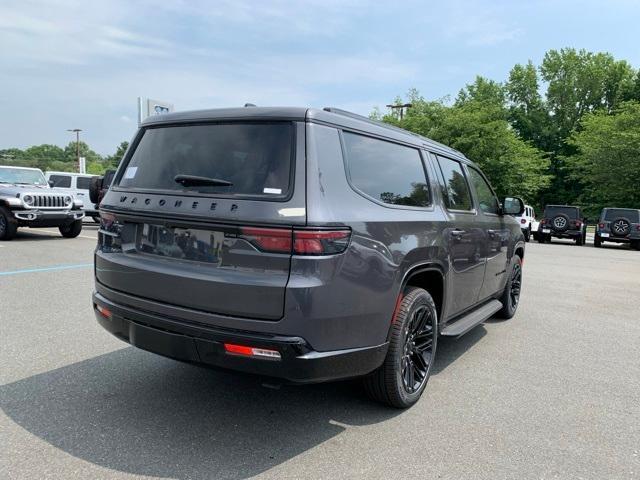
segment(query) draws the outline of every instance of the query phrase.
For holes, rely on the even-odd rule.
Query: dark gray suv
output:
[[[275,377],[299,383],[361,377],[373,398],[397,407],[408,407],[418,400],[424,389],[434,362],[438,335],[459,336],[496,314],[505,319],[514,315],[519,302],[525,244],[519,225],[509,214],[521,214],[525,205],[516,197],[499,202],[482,172],[459,152],[420,136],[337,109],[277,108],[252,107],[166,114],[144,121],[100,206],[101,224],[95,258],[96,291],[92,297],[97,319],[106,330],[134,346],[180,360]]]
[[[640,250],[640,209],[616,208],[603,208],[595,231],[594,242],[594,247],[601,247],[603,242],[624,243],[629,243],[631,247],[636,250]]]

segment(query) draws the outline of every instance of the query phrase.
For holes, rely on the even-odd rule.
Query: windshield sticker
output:
[[[263,190],[263,193],[268,194],[281,194],[282,192],[282,190],[277,188],[269,188],[265,187]]]
[[[128,167],[125,172],[124,175],[124,179],[133,179],[135,176],[137,172],[138,167]]]

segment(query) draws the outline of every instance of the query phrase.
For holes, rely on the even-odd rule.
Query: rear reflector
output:
[[[103,306],[96,304],[96,309],[99,313],[101,315],[106,318],[111,318],[112,316],[112,312],[107,308]]]
[[[299,255],[327,255],[341,253],[347,248],[351,234],[350,230],[293,230],[273,228],[249,227],[241,227],[241,237],[248,241],[261,251],[273,253],[291,253]]]
[[[232,354],[253,357],[258,357],[276,359],[278,360],[281,359],[281,355],[278,351],[269,349],[258,348],[234,344],[225,343],[224,346],[226,353]]]

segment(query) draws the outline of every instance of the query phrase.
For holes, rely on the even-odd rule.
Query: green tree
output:
[[[505,87],[509,104],[509,121],[521,138],[530,142],[539,149],[545,152],[550,152],[554,151],[553,134],[550,118],[544,101],[541,96],[538,76],[536,68],[530,60],[526,65],[516,64],[509,73],[509,78]]]
[[[638,184],[640,177],[640,102],[627,102],[619,105],[618,109],[611,114],[601,111],[588,114],[582,119],[581,128],[570,137],[569,142],[576,150],[576,154],[566,159],[567,168],[571,177],[579,182],[583,188],[578,200],[590,206],[588,213],[592,216],[598,213],[602,207],[640,208],[640,188]]]
[[[427,101],[415,90],[410,90],[408,100],[413,104],[402,121],[392,115],[383,117],[385,121],[451,146],[463,153],[482,167],[499,195],[521,195],[534,204],[539,191],[548,185],[550,179],[546,173],[548,161],[541,152],[518,137],[507,121],[508,112],[504,104],[504,92],[501,85],[478,77],[473,84],[467,86],[460,93],[454,105],[448,106],[442,101]]]
[[[115,169],[119,164],[127,150],[129,146],[129,142],[124,141],[121,142],[116,151],[115,154],[108,156],[104,159],[107,168],[111,168]]]

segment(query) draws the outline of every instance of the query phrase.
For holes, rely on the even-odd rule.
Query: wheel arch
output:
[[[407,286],[413,286],[421,288],[429,292],[433,299],[437,309],[439,319],[441,319],[444,310],[445,294],[445,274],[443,268],[437,264],[427,264],[425,265],[418,265],[413,267],[405,273],[398,296],[398,299]]]

